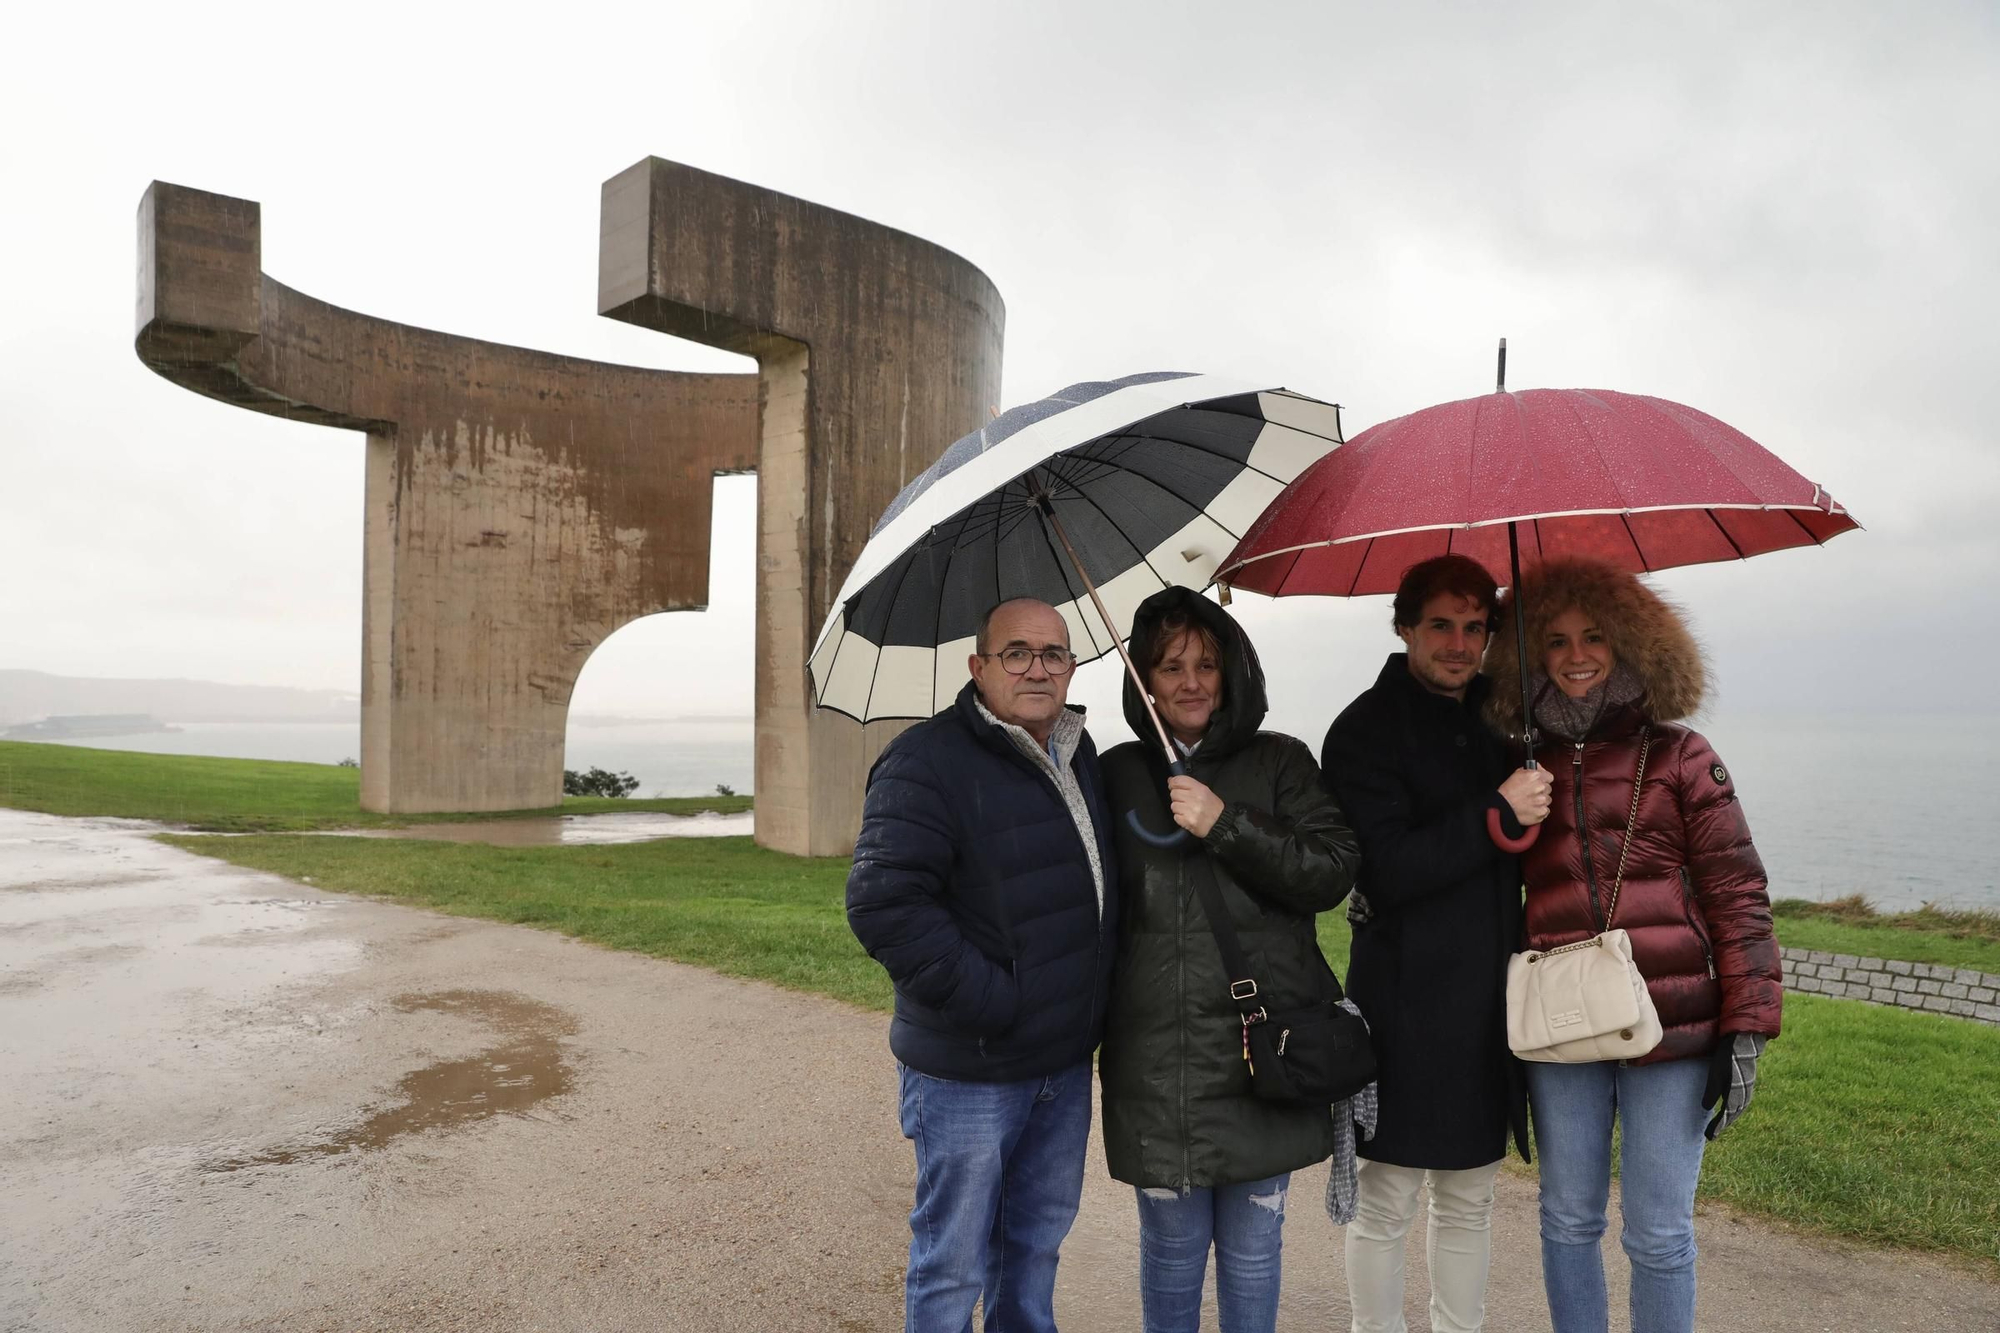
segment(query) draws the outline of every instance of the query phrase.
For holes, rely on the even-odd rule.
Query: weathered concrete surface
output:
[[[559,803],[566,714],[574,683],[591,651],[625,623],[652,613],[707,605],[712,476],[755,468],[759,451],[757,376],[690,374],[608,365],[415,328],[347,311],[294,291],[262,273],[259,204],[156,181],[140,203],[137,354],[150,368],[183,387],[245,408],[367,434],[361,769],[363,808],[395,812],[539,808]]]
[[[587,1330],[898,1329],[912,1160],[894,1125],[894,1076],[879,1015],[545,934],[328,895],[151,844],[141,825],[0,811],[0,1330],[103,1333],[118,1330]],[[1701,1222],[1706,1331],[1983,1329],[2000,1326],[2000,1288],[1935,1260],[1845,1250],[1706,1213]],[[1082,1217],[1064,1254],[1058,1314],[1075,1333],[1137,1328],[1135,1209],[1093,1150]],[[1318,1208],[1324,1174],[1301,1172],[1293,1190],[1282,1329],[1320,1331],[1346,1324],[1338,1234]],[[1531,1186],[1503,1179],[1489,1328],[1543,1328]],[[1422,1244],[1413,1238],[1411,1324],[1422,1329]]]
[[[867,767],[902,723],[859,724],[810,709],[806,664],[814,636],[877,518],[897,492],[999,403],[1004,311],[996,288],[973,264],[926,241],[848,214],[661,159],[649,157],[604,184],[598,308],[605,315],[758,358],[761,408],[756,655],[758,841],[800,855],[844,854],[853,847]]]

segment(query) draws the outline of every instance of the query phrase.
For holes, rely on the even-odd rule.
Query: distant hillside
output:
[[[352,721],[359,717],[359,697],[348,692],[216,683],[201,681],[63,677],[38,671],[0,669],[0,727],[61,715],[92,714],[147,714],[166,722]]]

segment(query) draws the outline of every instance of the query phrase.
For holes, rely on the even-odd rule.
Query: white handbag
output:
[[[1664,1033],[1643,977],[1636,966],[1627,931],[1611,928],[1630,844],[1633,838],[1650,739],[1650,731],[1643,731],[1630,815],[1605,921],[1607,930],[1591,938],[1550,950],[1516,953],[1509,960],[1506,991],[1508,1040],[1511,1050],[1521,1059],[1541,1062],[1574,1063],[1635,1059],[1654,1050]]]

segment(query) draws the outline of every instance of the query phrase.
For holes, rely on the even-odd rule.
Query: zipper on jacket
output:
[[[1574,744],[1573,761],[1573,787],[1576,824],[1581,852],[1581,857],[1593,920],[1597,926],[1597,933],[1603,933],[1608,927],[1603,914],[1593,867],[1583,788],[1583,760],[1585,743],[1580,740]]]
[[[1085,1042],[1089,1042],[1089,1034],[1094,1029],[1098,999],[1100,991],[1099,976],[1106,924],[1103,918],[1104,914],[1100,911],[1100,922],[1093,951],[1090,987],[1090,996],[1085,1033]],[[1083,1061],[1090,1061],[1098,1048],[1089,1044],[1082,1054]]]
[[[1089,1004],[1083,1038],[1086,1043],[1094,1026],[1099,992],[1098,975],[1106,930],[1111,926],[1106,909],[1108,896],[1112,888],[1107,858],[1099,855],[1099,873],[1104,877],[1102,890],[1098,892],[1094,876],[1092,887],[1099,895],[1095,904],[1099,919],[1093,952]],[[1039,764],[1033,763],[1015,749],[1014,753],[1023,763],[1029,763],[1036,774],[1054,795],[1060,808],[1069,816],[1067,820],[1085,857],[1084,866],[1088,874],[1091,850],[1085,840],[1083,831],[1075,827],[1075,817],[1069,814],[1068,803],[1057,777]],[[1089,1060],[1097,1048],[1086,1045],[1079,1058]],[[1096,814],[1092,811],[1092,837],[1097,839]],[[1085,809],[1089,809],[1088,793],[1084,793]],[[1105,837],[1098,841],[1109,844],[1109,831]],[[1015,964],[1018,989],[1018,957]],[[1079,791],[1084,790],[1078,777]]]
[[[1185,1186],[1191,1182],[1191,1136],[1188,1131],[1188,1114],[1186,1088],[1188,1054],[1187,1049],[1188,1016],[1186,971],[1188,939],[1187,895],[1189,890],[1188,867],[1193,858],[1179,857],[1176,899],[1177,921],[1176,939],[1177,983],[1177,1060],[1176,1064],[1177,1132],[1182,1145],[1183,1161],[1179,1184]]]
[[[1687,921],[1702,946],[1707,966],[1708,977],[1712,980],[1718,976],[1712,947],[1705,928],[1700,921],[1694,897],[1691,874],[1687,867],[1681,866],[1678,871],[1683,893],[1684,912]]]

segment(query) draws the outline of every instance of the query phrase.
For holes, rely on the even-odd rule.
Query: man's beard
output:
[[[1471,677],[1476,671],[1477,665],[1476,661],[1469,660],[1455,668],[1466,673],[1455,680],[1445,676],[1447,667],[1430,658],[1414,659],[1416,673],[1421,681],[1434,690],[1445,693],[1456,693],[1464,690],[1469,684]]]

